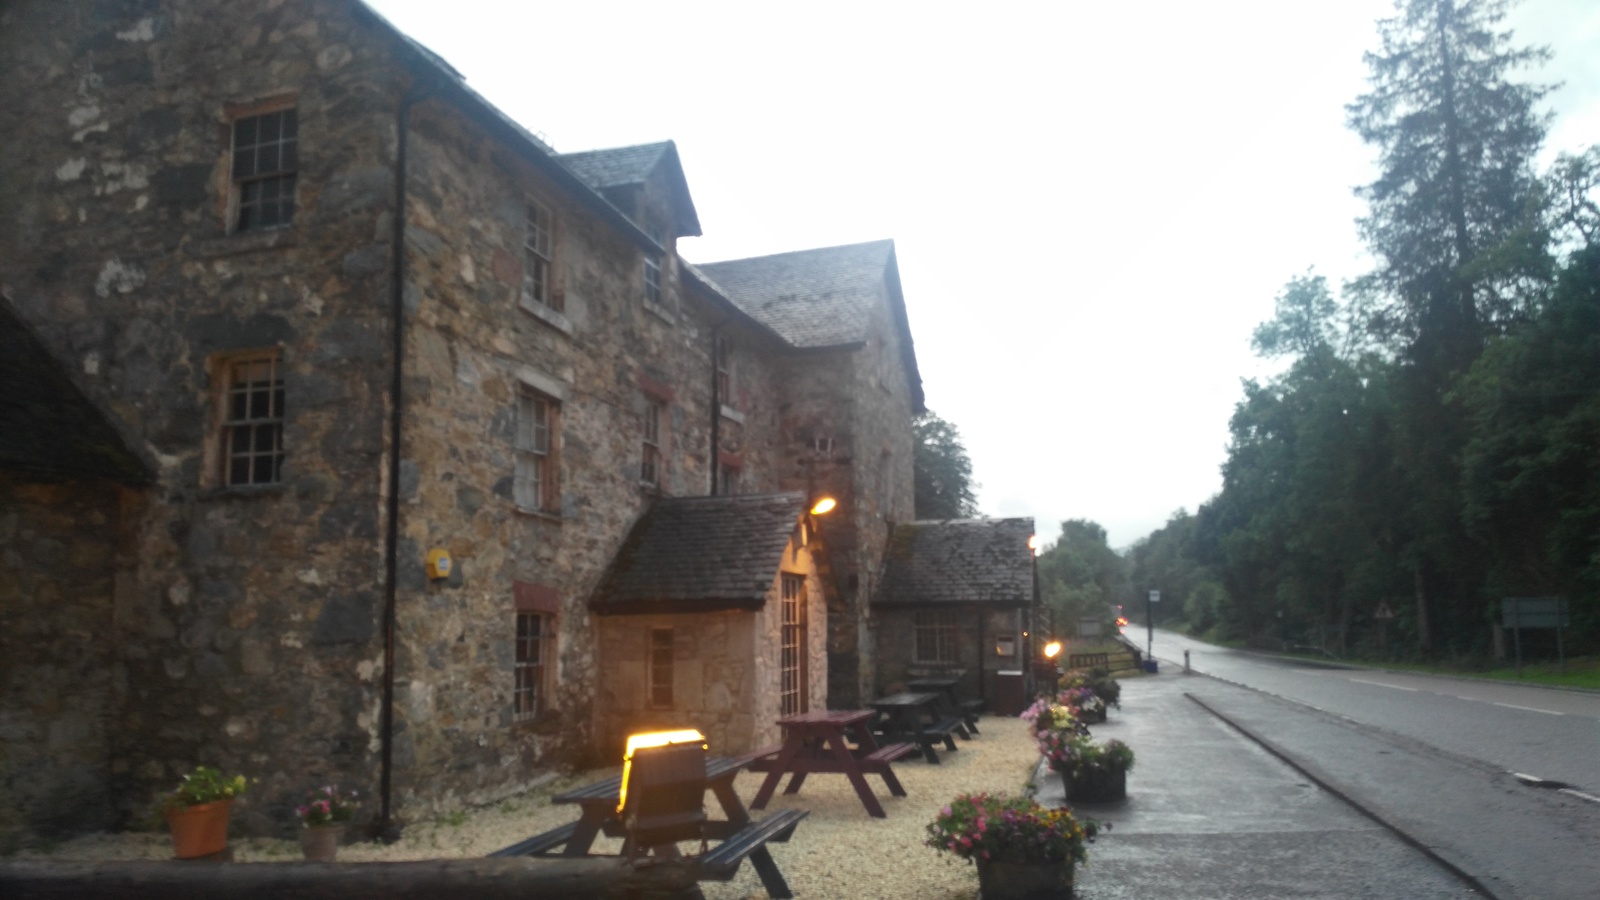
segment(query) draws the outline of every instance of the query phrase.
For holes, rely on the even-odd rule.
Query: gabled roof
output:
[[[154,474],[127,446],[120,434],[104,415],[78,388],[68,373],[4,298],[0,298],[0,466],[59,476],[83,476],[102,477],[130,485],[149,484]]]
[[[858,244],[781,253],[769,256],[700,264],[698,268],[713,280],[744,311],[773,328],[796,347],[809,348],[857,344],[866,340],[871,308],[884,296],[887,271],[893,260],[894,245],[891,239]]]
[[[557,157],[591,187],[602,192],[612,188],[645,184],[663,166],[667,167],[665,175],[672,198],[677,237],[699,236],[702,231],[675,145],[671,140],[649,144],[562,154]]]
[[[1032,518],[1008,518],[912,522],[895,527],[886,552],[884,574],[873,604],[936,607],[960,604],[982,604],[1000,607],[1020,607],[1034,604],[1033,559],[1028,543],[1035,530]]]
[[[805,505],[800,492],[764,495],[660,498],[632,528],[590,604],[597,614],[677,613],[762,608]]]
[[[884,240],[698,265],[698,269],[746,314],[764,324],[797,348],[849,347],[867,341],[873,306],[886,298],[898,334],[903,362],[911,388],[913,410],[921,412],[925,401],[901,288],[893,240]]]

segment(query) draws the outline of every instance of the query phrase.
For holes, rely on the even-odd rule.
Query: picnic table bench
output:
[[[907,685],[910,690],[916,692],[932,692],[940,695],[940,716],[959,715],[963,723],[963,729],[957,732],[964,739],[979,734],[978,720],[983,704],[983,700],[973,700],[963,701],[958,698],[956,691],[961,679],[956,676],[930,676],[910,680]]]
[[[750,769],[768,773],[750,806],[761,810],[768,803],[785,774],[791,778],[783,793],[787,795],[797,794],[809,774],[828,773],[846,775],[866,810],[872,817],[883,818],[887,815],[865,779],[867,773],[880,776],[894,796],[903,797],[907,795],[891,768],[891,763],[916,751],[916,746],[910,742],[879,744],[867,726],[876,713],[872,709],[815,711],[783,717],[776,721],[784,730],[784,743],[755,752]],[[847,734],[853,734],[858,746],[852,749],[847,742]]]
[[[1109,653],[1077,653],[1068,655],[1068,669],[1089,669],[1098,668],[1109,669]]]
[[[771,898],[788,898],[793,896],[765,843],[788,841],[800,821],[810,814],[807,810],[783,809],[756,822],[751,816],[732,786],[736,775],[752,761],[752,754],[732,757],[707,757],[705,787],[715,795],[726,819],[706,821],[701,829],[709,849],[688,859],[699,866],[701,880],[727,881],[734,877],[743,861],[748,857]],[[581,818],[491,853],[491,857],[526,856],[552,856],[559,846],[561,857],[590,857],[593,843],[600,834],[624,839],[623,856],[652,852],[659,856],[679,856],[676,844],[638,847],[617,815],[623,777],[618,775],[555,795],[551,803],[580,805]]]
[[[958,750],[953,735],[965,727],[961,716],[944,714],[940,707],[940,695],[932,692],[902,692],[873,700],[869,703],[881,716],[878,725],[886,740],[911,743],[921,748],[924,759],[931,764],[939,764],[940,760],[935,745],[942,742],[948,751]]]

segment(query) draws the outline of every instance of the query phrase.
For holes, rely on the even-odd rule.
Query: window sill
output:
[[[524,295],[519,302],[519,307],[538,320],[569,337],[573,335],[574,329],[571,320],[562,313],[531,299]]]
[[[674,312],[663,305],[655,303],[649,300],[643,300],[642,304],[645,309],[667,323],[673,325],[677,325],[677,318]]]
[[[514,511],[517,515],[525,517],[547,521],[557,525],[561,524],[566,520],[557,512],[530,508],[515,504]]]
[[[185,253],[192,258],[209,259],[296,246],[298,242],[298,232],[291,226],[285,226],[276,229],[240,232],[209,239],[190,241],[184,245]]]
[[[721,417],[742,425],[746,422],[744,413],[734,408],[727,405],[721,405],[719,412]]]
[[[251,498],[274,497],[287,493],[287,485],[281,482],[272,484],[220,486],[214,486],[203,489],[198,493],[197,498],[203,500],[238,498]]]

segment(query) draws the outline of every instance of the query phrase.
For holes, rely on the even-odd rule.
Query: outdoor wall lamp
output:
[[[1037,555],[1041,543],[1037,534],[1030,536],[1028,540],[1028,547],[1033,555]]]
[[[837,502],[833,497],[825,496],[820,498],[815,502],[810,511],[812,515],[824,515],[836,508]]]
[[[1062,646],[1059,641],[1052,640],[1046,644],[1043,651],[1046,658],[1052,660],[1061,652]]]

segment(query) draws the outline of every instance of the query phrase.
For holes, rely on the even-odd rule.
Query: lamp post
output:
[[[1153,652],[1153,606],[1160,601],[1160,590],[1149,590],[1147,596],[1147,643],[1146,660],[1150,659]]]

